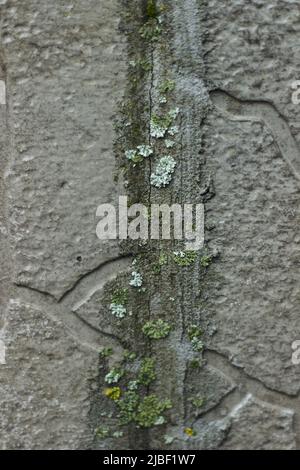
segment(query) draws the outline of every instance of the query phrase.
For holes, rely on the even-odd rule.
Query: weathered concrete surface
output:
[[[234,364],[245,369],[250,376],[258,378],[268,387],[289,394],[297,394],[300,388],[300,369],[291,364],[291,344],[300,334],[298,318],[300,272],[299,267],[299,182],[288,164],[293,161],[300,163],[300,148],[298,144],[299,108],[291,103],[291,83],[298,77],[299,53],[296,47],[298,7],[297,2],[253,2],[250,6],[244,2],[229,2],[227,20],[213,1],[213,15],[208,15],[209,38],[207,42],[207,49],[214,45],[214,49],[207,57],[207,76],[214,81],[216,87],[224,90],[236,98],[229,107],[224,100],[213,99],[216,106],[207,123],[206,152],[210,156],[208,164],[214,174],[216,197],[207,204],[208,222],[215,227],[210,236],[210,243],[221,251],[221,261],[212,267],[213,282],[209,285],[210,294],[208,311],[212,314],[218,331],[212,340],[210,347],[228,356]],[[284,122],[278,124],[277,110],[282,114]],[[248,23],[256,26],[247,28]]]
[[[70,1],[17,1],[1,2],[1,79],[6,80],[8,107],[1,105],[1,298],[0,327],[5,326],[6,364],[0,367],[1,408],[0,429],[0,447],[13,449],[86,448],[91,446],[94,431],[89,427],[90,395],[96,382],[98,351],[106,344],[97,331],[86,328],[70,311],[79,296],[85,296],[94,285],[104,282],[103,275],[109,278],[112,270],[122,268],[114,264],[103,271],[94,269],[118,256],[118,246],[114,243],[100,242],[95,235],[97,205],[115,200],[113,142],[114,138],[113,121],[118,101],[123,95],[125,62],[124,37],[119,34],[118,1]],[[76,285],[76,289],[60,305],[46,294],[59,298]],[[13,283],[26,286],[32,290],[15,289]],[[5,175],[6,196],[2,195]]]
[[[93,385],[90,381],[97,376],[97,354],[78,344],[67,333],[63,323],[58,320],[53,321],[45,311],[34,304],[27,304],[18,298],[10,301],[6,317],[6,365],[1,365],[1,405],[0,438],[2,449],[70,449],[87,448],[91,446],[93,436],[88,425],[88,416],[90,408],[90,392]]]
[[[117,13],[117,3],[94,0],[86,2],[40,2],[35,0],[26,2],[11,1],[2,7],[2,47],[7,69],[8,104],[9,108],[8,122],[11,133],[10,162],[6,170],[7,184],[9,188],[7,206],[15,265],[16,282],[51,294],[59,298],[84,274],[117,255],[118,247],[112,243],[99,243],[95,233],[95,209],[98,204],[114,201],[115,195],[113,179],[114,160],[112,156],[113,128],[113,119],[116,109],[116,101],[121,98],[124,78],[124,50],[123,39],[118,32],[119,17]]]
[[[1,286],[0,339],[5,333],[6,365],[0,365],[0,447],[4,449],[165,448],[167,437],[169,449],[299,449],[300,422],[299,413],[300,368],[291,363],[291,343],[300,338],[298,316],[299,294],[299,181],[289,162],[298,163],[299,108],[291,103],[291,82],[299,79],[299,7],[296,1],[238,0],[201,2],[194,0],[166,1],[161,26],[163,33],[156,43],[143,44],[139,34],[130,39],[130,32],[140,30],[145,12],[140,1],[89,0],[85,2],[1,1],[0,77],[7,85],[7,107],[0,105],[1,156],[0,211]],[[113,121],[118,109],[116,104],[126,91],[142,128],[142,137],[153,144],[149,135],[149,118],[161,110],[159,86],[165,77],[174,80],[176,89],[167,106],[180,107],[180,130],[174,155],[178,164],[172,185],[163,192],[149,187],[150,160],[143,170],[128,171],[129,189],[149,202],[206,202],[206,250],[214,259],[207,269],[199,263],[181,270],[173,265],[163,266],[154,279],[150,260],[140,264],[148,291],[131,296],[129,305],[132,315],[118,323],[109,313],[109,294],[114,286],[127,285],[132,253],[119,259],[119,246],[113,242],[100,242],[95,236],[97,204],[116,200],[117,190],[114,181]],[[137,347],[137,353],[155,357],[158,375],[151,391],[174,400],[166,422],[149,431],[126,426],[124,436],[94,441],[94,429],[106,423],[117,426],[116,409],[101,396],[105,372],[120,359],[125,347]],[[166,340],[150,343],[141,335],[141,328],[148,317],[169,320],[173,329]],[[195,323],[203,329],[206,352],[202,363],[192,364],[195,356],[187,337],[188,326]],[[125,71],[132,58],[142,61],[148,75],[141,79],[136,64],[126,80]],[[114,354],[106,365],[98,364],[98,349],[113,346]],[[120,13],[128,13],[126,24],[129,47],[125,48],[126,36],[119,31]],[[125,145],[141,145],[133,131]],[[195,409],[193,398],[204,402]],[[135,8],[138,13],[134,20],[129,16]]]
[[[248,450],[295,450],[295,436],[293,432],[293,413],[289,410],[272,406],[258,400],[249,394],[245,398],[229,415],[230,421],[230,430],[227,436],[225,443],[221,448],[223,449]]]

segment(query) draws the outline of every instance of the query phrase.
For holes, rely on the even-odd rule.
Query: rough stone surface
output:
[[[163,7],[161,14],[154,13],[147,31],[147,0],[26,1],[0,0],[1,29],[0,48],[0,79],[6,83],[7,104],[0,104],[0,241],[1,263],[0,286],[0,348],[4,341],[6,364],[0,364],[0,449],[166,449],[297,449],[300,444],[299,412],[300,368],[291,362],[293,341],[300,339],[300,324],[298,320],[300,267],[299,207],[300,197],[300,160],[299,107],[291,102],[292,82],[300,80],[299,7],[297,0],[212,0],[208,2],[196,0],[157,0],[157,8]],[[130,201],[146,203],[205,203],[206,218],[206,243],[193,264],[182,268],[174,263],[173,250],[181,249],[174,241],[158,244],[137,243],[121,246],[115,241],[99,241],[96,236],[96,206],[116,201],[121,183],[125,181]],[[142,390],[142,397],[155,393],[159,399],[172,398],[172,408],[150,428],[123,426],[123,435],[107,436],[107,425],[113,431],[120,431],[115,403],[108,401],[106,373],[121,361],[125,348],[138,353],[119,383],[123,398],[127,377],[138,371],[145,356],[154,358],[156,379]],[[171,185],[161,190],[149,186],[152,170],[166,150],[163,139],[156,142],[149,132],[149,121],[158,113],[179,107],[175,147],[167,150],[177,162]],[[152,340],[141,331],[146,321],[160,318],[172,327],[166,339]],[[136,166],[124,161],[124,151],[145,143],[153,145],[154,155]],[[127,318],[118,321],[109,310],[114,294],[125,285]],[[189,330],[195,324],[205,349],[193,350]],[[144,288],[138,290],[129,284],[131,270],[141,270]],[[161,85],[166,80],[174,84],[174,91],[167,94],[167,103],[161,102]],[[113,348],[112,357],[99,359],[99,350]],[[119,166],[119,187],[114,181],[115,155]],[[203,405],[196,409],[192,400],[203,398]],[[138,265],[130,267],[134,256]]]
[[[256,399],[250,393],[242,401],[231,413],[229,417],[231,424],[225,443],[221,449],[250,450],[295,450],[295,436],[293,430],[293,411],[275,407]]]
[[[96,210],[98,204],[115,201],[115,191],[113,183],[114,160],[112,155],[113,123],[117,100],[121,98],[124,79],[123,40],[118,31],[117,2],[90,0],[86,2],[41,2],[32,0],[27,2],[12,1],[2,7],[2,47],[7,69],[8,102],[9,108],[8,122],[11,130],[10,162],[6,170],[7,184],[9,188],[7,207],[15,265],[16,282],[50,293],[59,298],[84,274],[118,255],[117,244],[100,242],[95,234]]]
[[[63,324],[58,320],[54,321],[39,307],[25,303],[18,299],[11,299],[6,316],[6,365],[1,366],[1,406],[0,439],[2,449],[69,449],[88,448],[91,444],[93,436],[88,425],[88,417],[90,406],[89,397],[91,388],[95,387],[97,371],[97,354],[79,345],[67,334]]]

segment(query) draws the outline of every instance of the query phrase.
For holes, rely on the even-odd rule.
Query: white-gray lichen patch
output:
[[[131,272],[132,278],[129,284],[133,287],[141,287],[143,283],[143,278],[141,274],[136,271]]]
[[[174,173],[176,165],[176,162],[172,156],[165,156],[160,159],[160,160],[156,168],[154,173],[151,174],[151,185],[156,187],[159,188],[167,186],[171,182],[173,173]]]
[[[127,313],[126,307],[124,305],[115,303],[111,303],[110,306],[111,313],[117,318],[121,319],[125,317]]]
[[[153,150],[151,146],[149,145],[140,145],[133,149],[125,151],[125,157],[130,161],[137,163],[141,162],[144,158],[147,158],[153,155]]]

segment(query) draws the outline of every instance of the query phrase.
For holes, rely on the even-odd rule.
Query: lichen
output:
[[[179,133],[179,127],[177,126],[172,126],[174,127],[170,127],[168,130],[169,135],[174,136]]]
[[[127,313],[127,309],[126,306],[128,299],[128,289],[122,288],[115,290],[112,295],[111,300],[110,308],[111,312],[116,318],[121,319],[125,317]]]
[[[156,172],[151,174],[151,185],[156,186],[154,187],[161,188],[167,186],[172,180],[172,176],[175,170],[176,164],[176,162],[173,157],[169,156],[165,156],[160,159],[160,160],[155,170],[155,171]]]
[[[121,391],[120,387],[112,387],[110,388],[106,388],[104,391],[104,395],[108,398],[114,401],[115,401],[119,400],[121,395]]]
[[[121,378],[123,377],[124,373],[124,372],[122,369],[118,368],[113,368],[105,377],[105,382],[109,384],[111,384],[118,383]]]
[[[189,427],[187,427],[184,429],[184,433],[189,437],[195,437],[197,435],[196,431]]]
[[[176,144],[176,142],[172,140],[168,139],[167,139],[164,141],[166,148],[173,148]]]
[[[143,278],[141,274],[136,271],[131,272],[132,278],[130,281],[130,286],[135,287],[141,287],[143,283]]]
[[[153,154],[153,150],[151,146],[147,145],[140,145],[133,149],[125,151],[125,156],[127,160],[131,161],[135,164],[142,162],[144,158],[147,158]]]
[[[163,412],[173,407],[170,400],[160,400],[156,395],[152,394],[143,398],[141,402],[139,403],[135,419],[137,424],[142,427],[147,428],[157,425],[163,424],[165,422],[165,418],[162,415]]]
[[[174,442],[175,438],[175,437],[169,435],[165,435],[164,437],[164,441],[166,445],[170,445]]]
[[[114,315],[116,318],[121,319],[125,317],[127,313],[127,310],[125,306],[121,304],[113,303],[110,304],[110,308],[112,315]]]
[[[143,332],[148,338],[157,340],[160,339],[164,338],[168,336],[171,330],[171,326],[166,322],[161,319],[157,319],[159,320],[151,320],[145,323],[145,324],[142,329]]]

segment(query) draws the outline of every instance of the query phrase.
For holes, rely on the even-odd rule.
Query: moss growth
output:
[[[188,329],[188,336],[191,342],[193,350],[197,352],[202,352],[204,347],[204,345],[201,339],[203,332],[197,325],[191,325]]]
[[[200,262],[201,266],[206,268],[207,267],[212,263],[212,256],[211,256],[206,255],[201,257]]]
[[[203,335],[203,331],[196,325],[190,325],[188,329],[188,335],[190,340],[193,341],[191,340],[195,338],[199,338]]]
[[[139,33],[143,39],[144,39],[151,42],[156,41],[157,41],[162,32],[162,31],[158,24],[156,20],[151,18],[140,28]]]
[[[109,438],[118,438],[123,437],[124,434],[123,431],[113,431],[108,427],[99,427],[95,430],[95,434],[98,438],[102,439]]]
[[[144,358],[142,362],[139,372],[137,380],[139,384],[141,384],[145,386],[149,386],[156,378],[155,365],[154,359],[150,358]]]
[[[95,430],[95,434],[98,438],[103,439],[108,438],[110,435],[110,429],[106,427],[99,427]]]
[[[124,288],[119,288],[121,289],[116,289],[113,293],[111,299],[111,301],[113,304],[126,305],[126,304],[128,300],[128,289]]]
[[[101,358],[105,358],[110,357],[113,353],[113,349],[110,347],[106,347],[108,348],[104,348],[101,350],[99,354]]]
[[[156,320],[155,322],[155,320],[149,321],[143,326],[142,330],[143,332],[148,338],[157,340],[160,339],[164,338],[168,336],[171,330],[171,326],[166,322],[160,319]]]
[[[137,63],[140,68],[145,72],[150,72],[152,69],[152,63],[149,61],[145,59],[142,59]]]
[[[193,251],[182,251],[178,252],[174,252],[174,262],[178,265],[182,267],[187,267],[194,263],[197,257],[197,252]]]
[[[175,82],[172,80],[166,80],[159,86],[159,90],[161,94],[171,93],[175,88]]]
[[[206,398],[197,395],[196,397],[192,397],[189,399],[192,405],[198,410],[205,404],[206,400]]]
[[[151,119],[153,123],[155,125],[165,129],[169,129],[167,128],[170,127],[173,121],[172,117],[168,114],[163,116],[159,116],[156,114],[154,114]]]
[[[147,5],[147,14],[148,18],[156,18],[159,16],[159,12],[156,5],[156,1],[154,0],[148,0]]]
[[[202,367],[203,364],[201,359],[192,359],[190,362],[190,367],[194,369],[198,369]]]
[[[138,355],[134,352],[130,352],[132,351],[125,350],[123,356],[123,360],[126,362],[131,362],[135,360],[137,356]]]
[[[162,267],[166,265],[168,262],[168,257],[166,254],[162,253],[159,257],[158,262],[154,264],[152,270],[154,274],[158,275],[161,273]]]

